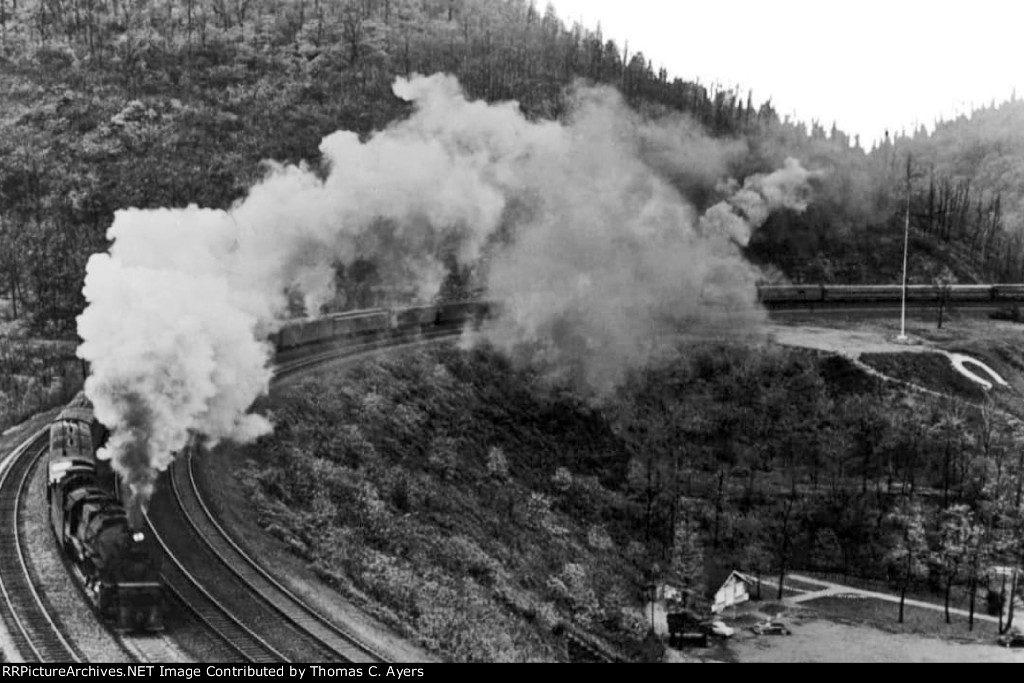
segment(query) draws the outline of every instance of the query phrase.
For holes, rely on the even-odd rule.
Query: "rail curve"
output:
[[[34,465],[46,454],[49,430],[44,428],[21,445],[8,459],[7,466],[0,474],[0,614],[19,654],[26,662],[79,662],[83,660],[82,654],[65,636],[59,623],[37,588],[39,582],[27,559],[20,524],[22,502],[28,491]]]
[[[254,560],[217,521],[196,483],[191,450],[171,467],[168,476],[170,486],[159,487],[147,514],[148,525],[166,555],[164,580],[176,597],[247,661],[330,661],[364,663],[384,661],[388,658],[373,645],[326,617],[287,588]],[[331,361],[350,358],[380,349],[420,344],[461,334],[463,324],[439,324],[430,329],[410,328],[371,338],[356,337],[341,340],[333,347],[283,362],[275,369],[275,382]]]

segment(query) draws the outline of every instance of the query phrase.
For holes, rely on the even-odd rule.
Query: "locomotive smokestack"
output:
[[[139,495],[133,494],[124,502],[125,509],[130,530],[133,532],[140,532],[144,527],[144,516],[145,510],[143,497]]]

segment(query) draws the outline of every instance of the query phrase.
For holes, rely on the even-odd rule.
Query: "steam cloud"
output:
[[[693,324],[744,327],[761,319],[753,285],[758,273],[741,257],[739,249],[773,209],[805,207],[808,173],[791,159],[778,172],[749,178],[742,184],[721,181],[731,162],[745,151],[740,143],[720,143],[697,134],[693,124],[641,121],[611,89],[578,88],[573,95],[571,115],[565,123],[527,121],[515,103],[468,102],[454,78],[437,75],[396,80],[394,94],[414,104],[413,115],[364,141],[344,130],[325,137],[320,147],[328,172],[324,178],[303,166],[272,165],[266,178],[228,211],[196,208],[118,212],[108,234],[114,245],[89,261],[84,292],[89,305],[79,319],[80,356],[92,364],[86,390],[100,420],[114,430],[106,454],[137,493],[147,497],[155,476],[196,432],[215,440],[251,441],[272,428],[263,418],[245,412],[270,384],[268,335],[286,314],[286,290],[301,290],[311,311],[332,294],[334,262],[375,259],[386,284],[415,285],[425,300],[437,292],[443,276],[442,252],[453,249],[461,264],[477,264],[491,296],[505,311],[491,338],[508,350],[528,348],[532,358],[570,367],[595,388],[609,388],[630,368],[664,351],[665,333]],[[721,199],[702,216],[683,195],[692,192]]]

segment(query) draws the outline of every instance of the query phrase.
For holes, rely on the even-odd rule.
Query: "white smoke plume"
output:
[[[415,106],[410,117],[362,141],[354,132],[336,132],[321,142],[325,177],[301,166],[270,165],[268,175],[229,211],[196,208],[118,212],[108,234],[112,247],[89,261],[84,292],[89,306],[79,319],[80,356],[92,364],[86,390],[99,419],[114,430],[107,454],[136,491],[146,496],[156,475],[196,432],[213,439],[251,440],[271,429],[266,421],[245,411],[268,388],[270,349],[264,340],[286,314],[288,291],[301,291],[311,312],[332,293],[334,263],[375,260],[386,284],[416,286],[424,299],[436,294],[444,274],[443,255],[452,253],[462,265],[478,263],[490,296],[502,304],[505,315],[493,338],[507,348],[527,348],[552,362],[572,365],[589,384],[611,386],[625,370],[662,351],[662,334],[693,323],[744,326],[760,318],[753,285],[757,272],[740,257],[739,247],[768,210],[802,207],[806,174],[794,161],[777,174],[753,178],[702,219],[673,182],[709,187],[739,152],[734,142],[723,146],[671,121],[661,128],[632,114],[613,90],[577,88],[571,117],[565,122],[530,122],[513,102],[493,105],[466,100],[455,78],[439,75],[397,80],[393,92]],[[651,146],[671,136],[675,125],[686,153]]]
[[[763,225],[773,211],[787,209],[802,212],[807,209],[810,187],[809,180],[822,174],[805,170],[796,159],[786,158],[784,167],[769,174],[758,174],[751,176],[744,181],[741,189],[734,179],[721,184],[719,189],[728,195],[726,199],[711,207],[701,219],[701,228],[707,232],[716,231],[727,236],[741,246],[747,246],[754,230]]]
[[[765,316],[756,299],[757,270],[742,257],[740,249],[773,210],[805,210],[811,174],[792,159],[773,174],[752,176],[743,185],[718,178],[718,192],[727,196],[701,216],[679,189],[700,190],[713,185],[710,174],[726,170],[730,158],[739,154],[739,143],[694,138],[692,125],[682,128],[681,139],[693,143],[702,153],[696,156],[663,145],[659,154],[651,154],[651,141],[668,139],[673,129],[639,121],[613,90],[590,90],[579,100],[556,145],[534,152],[521,179],[534,203],[531,217],[515,227],[516,240],[496,251],[489,269],[488,295],[500,303],[504,315],[488,336],[497,345],[508,350],[525,350],[534,362],[540,360],[556,370],[570,373],[600,394],[614,388],[628,370],[675,352],[679,332],[714,329],[729,334],[753,329]]]

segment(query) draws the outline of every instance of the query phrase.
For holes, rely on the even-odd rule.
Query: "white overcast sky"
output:
[[[550,0],[567,25],[576,20],[593,29],[599,21],[606,40],[614,38],[621,50],[628,39],[630,53],[640,50],[673,77],[751,89],[758,104],[770,96],[777,111],[807,121],[817,119],[828,129],[834,121],[851,135],[859,133],[865,147],[889,131],[911,130],[921,123],[931,129],[935,120],[969,110],[971,106],[1009,99],[1014,89],[1024,97],[1024,3],[1020,0],[972,0],[963,2],[904,0],[845,2],[800,0]],[[547,2],[538,0],[541,11]]]

